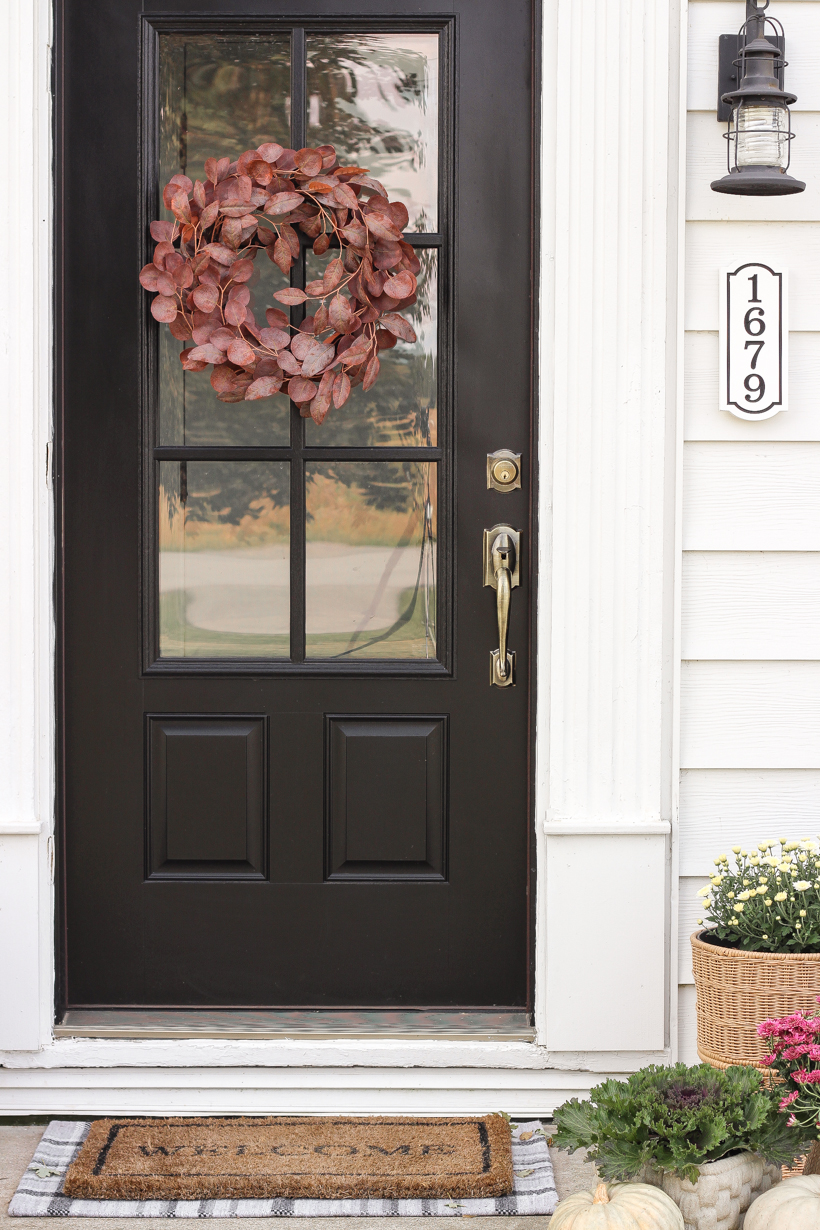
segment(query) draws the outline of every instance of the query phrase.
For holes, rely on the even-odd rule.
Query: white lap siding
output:
[[[743,19],[743,4],[724,0],[691,0],[689,7],[686,242],[684,475],[681,598],[681,765],[679,851],[678,1054],[696,1063],[695,1016],[689,937],[701,912],[696,894],[718,853],[738,843],[748,846],[768,837],[801,836],[820,831],[820,232],[820,1],[776,0],[770,11],[782,21],[786,30],[787,88],[799,95],[793,114],[792,174],[808,183],[806,192],[790,198],[735,198],[710,192],[709,182],[725,172],[725,143],[715,114],[718,36],[736,29]],[[790,410],[760,423],[746,423],[718,410],[718,270],[748,260],[759,260],[790,272]]]

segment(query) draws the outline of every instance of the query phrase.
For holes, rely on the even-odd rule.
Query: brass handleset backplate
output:
[[[520,556],[521,532],[508,525],[499,524],[483,531],[483,574],[484,586],[495,588],[497,595],[496,605],[499,634],[499,648],[491,651],[490,668],[490,686],[507,687],[515,685],[515,653],[508,650],[507,645],[511,591],[520,585]]]
[[[487,455],[487,488],[497,490],[503,493],[508,493],[521,487],[521,454],[513,452],[507,449],[500,449]]]

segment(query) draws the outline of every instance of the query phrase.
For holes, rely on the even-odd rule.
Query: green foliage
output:
[[[778,1097],[764,1086],[760,1074],[751,1067],[733,1067],[721,1072],[706,1065],[691,1067],[681,1064],[668,1067],[651,1065],[630,1076],[626,1081],[608,1080],[592,1089],[589,1100],[571,1099],[555,1112],[554,1144],[571,1152],[584,1147],[605,1180],[628,1180],[637,1178],[647,1165],[697,1181],[699,1166],[738,1151],[752,1151],[779,1165],[789,1163],[803,1151],[805,1142],[800,1132],[788,1126],[785,1116],[778,1114]]]
[[[764,842],[750,852],[734,846],[734,868],[725,853],[714,860],[716,870],[709,884],[699,892],[705,898],[706,922],[714,936],[728,946],[748,951],[782,953],[795,952],[820,953],[820,851],[816,842],[809,839],[790,841]]]

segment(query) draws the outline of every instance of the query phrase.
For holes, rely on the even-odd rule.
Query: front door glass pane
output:
[[[434,232],[438,229],[438,36],[434,34],[382,34],[308,35],[307,42],[307,133],[309,145],[334,144],[343,163],[365,167],[386,187],[391,200],[402,201],[409,211],[409,231]]]
[[[290,556],[289,502],[289,464],[285,462],[168,462],[160,462],[159,525],[160,656],[166,658],[287,657],[289,653],[289,586]]]
[[[419,249],[416,253],[421,262],[415,304],[400,313],[412,323],[418,339],[412,344],[398,340],[394,347],[380,351],[380,373],[375,386],[366,392],[358,385],[340,410],[332,408],[321,427],[310,420],[306,423],[306,443],[310,446],[398,446],[433,446],[437,445],[437,348],[437,269],[438,253],[431,249]],[[319,258],[310,253],[307,258],[307,281],[320,278],[329,256]]]
[[[436,656],[436,464],[424,462],[333,462],[306,465],[307,540],[306,545],[306,652],[308,658],[359,659],[428,659]]]
[[[210,156],[235,158],[265,141],[276,141],[286,147],[290,144],[290,41],[289,35],[168,35],[160,36],[159,189],[176,173],[184,173],[193,181],[205,179],[204,162]],[[245,445],[278,446],[289,442],[290,416],[288,400],[281,395],[260,403],[220,403],[210,383],[210,369],[198,373],[183,372],[178,355],[187,343],[178,342],[164,326],[159,331],[159,443],[166,445]],[[272,294],[290,284],[271,260],[259,252],[249,286],[254,313],[264,325],[264,309],[277,305]],[[158,217],[173,218],[158,202]]]

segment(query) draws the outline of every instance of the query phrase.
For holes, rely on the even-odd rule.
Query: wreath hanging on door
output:
[[[245,153],[234,163],[228,157],[206,160],[204,182],[176,173],[163,190],[163,201],[176,220],[151,222],[151,235],[157,243],[153,260],[140,271],[141,286],[157,295],[151,303],[151,314],[180,341],[194,343],[179,354],[184,370],[201,371],[212,365],[211,384],[222,402],[259,400],[282,392],[299,405],[302,414],[322,423],[332,405],[340,409],[356,385],[371,388],[379,376],[379,351],[417,338],[402,310],[414,304],[420,261],[401,234],[409,218],[404,204],[389,201],[385,187],[361,167],[339,166],[333,145],[293,151],[271,141]],[[315,309],[295,328],[281,308],[266,308],[266,328],[257,325],[247,285],[261,250],[287,275],[301,250],[297,227],[311,240],[314,254],[323,255],[334,245],[340,253],[329,261],[320,280],[274,292],[274,298],[287,307],[309,302]]]

